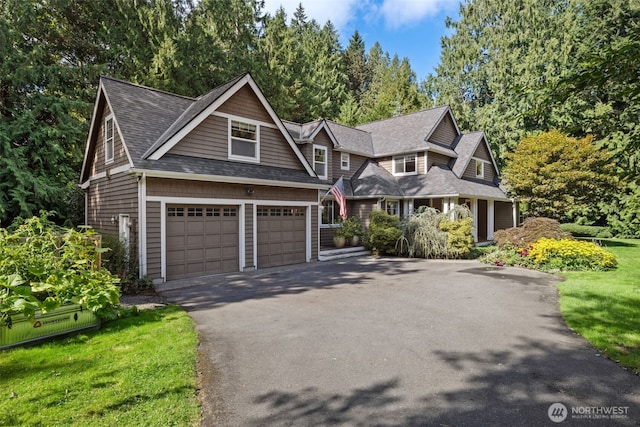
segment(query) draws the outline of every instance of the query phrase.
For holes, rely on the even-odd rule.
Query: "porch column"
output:
[[[443,213],[447,213],[449,210],[449,198],[443,198]]]
[[[474,241],[474,242],[478,242],[478,229],[477,231],[478,225],[478,200],[476,199],[471,199],[471,209],[473,224],[472,223],[473,227],[472,233]]]
[[[488,200],[487,203],[487,240],[489,241],[493,240],[494,224],[494,200]]]
[[[512,203],[513,227],[517,227],[519,225],[518,222],[518,209],[517,202],[513,199],[512,198]]]

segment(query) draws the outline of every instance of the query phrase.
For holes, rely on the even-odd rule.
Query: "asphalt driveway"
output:
[[[559,313],[555,276],[519,269],[491,267],[472,261],[432,261],[368,257],[168,283],[160,289],[168,300],[182,305],[194,319],[201,336],[200,372],[205,425],[260,426],[313,426],[336,425],[363,426],[452,425],[640,425],[640,379],[599,354],[587,342],[567,328]],[[553,403],[564,403],[566,420],[554,424],[547,413]],[[555,422],[562,416],[562,407],[555,411]]]

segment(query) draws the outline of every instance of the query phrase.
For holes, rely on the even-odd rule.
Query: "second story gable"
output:
[[[80,180],[82,187],[89,185],[89,181],[110,173],[127,173],[181,177],[200,175],[213,179],[232,179],[247,182],[286,182],[296,186],[316,187],[322,184],[277,115],[249,74],[244,74],[198,98],[189,98],[143,86],[106,77],[101,78]]]

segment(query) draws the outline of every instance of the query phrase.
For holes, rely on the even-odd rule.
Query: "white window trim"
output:
[[[474,173],[476,178],[483,179],[485,178],[485,167],[488,162],[482,159],[476,158],[472,158],[475,162],[474,167],[475,165],[475,168]],[[478,164],[482,165],[481,166],[481,174],[477,173]]]
[[[340,224],[335,222],[327,223],[322,222],[323,218],[324,203],[333,202],[333,221],[336,221],[339,217],[339,207],[336,202],[333,198],[326,198],[320,205],[320,209],[318,209],[319,219],[318,223],[320,228],[335,228],[340,227]]]
[[[340,154],[340,162],[341,170],[346,170],[346,171],[350,170],[350,154],[348,153],[344,153],[344,152]],[[346,160],[346,166],[343,165],[344,160]]]
[[[397,207],[397,212],[394,214],[389,214],[395,216],[400,217],[400,201],[396,199],[389,199],[385,200],[385,212],[389,213],[388,210],[388,205],[391,203],[395,204]]]
[[[260,130],[261,124],[259,122],[241,117],[233,116],[228,116],[228,159],[246,162],[256,163],[260,163]],[[256,144],[256,157],[250,157],[232,154],[232,122],[234,121],[250,124],[256,126],[256,141],[253,141],[241,138],[234,138],[244,141],[251,142]]]
[[[319,178],[324,180],[328,179],[328,170],[329,166],[328,157],[328,148],[324,146],[320,145],[315,145],[314,143],[313,147],[313,151],[312,154],[313,162],[312,166],[314,171],[316,170],[315,149],[323,150],[325,154],[325,174],[323,175],[318,175]]]
[[[405,154],[407,155],[397,156],[393,156],[392,159],[392,163],[393,175],[396,176],[404,176],[417,175],[418,169],[418,156],[415,154]],[[409,156],[414,156],[415,171],[411,172],[397,172],[396,169],[396,160],[402,159],[404,164],[405,164],[405,171],[406,169],[406,157],[408,157]]]
[[[114,162],[115,154],[115,136],[116,128],[114,119],[113,114],[109,114],[104,121],[104,132],[103,136],[104,142],[104,146],[105,164],[110,164]],[[107,157],[108,150],[107,149],[108,140],[107,137],[107,123],[111,120],[112,136],[111,139],[111,158]]]

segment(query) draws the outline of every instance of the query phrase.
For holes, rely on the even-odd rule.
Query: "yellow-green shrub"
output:
[[[473,230],[473,219],[469,217],[456,220],[444,219],[440,221],[439,228],[447,233],[447,243],[448,257],[457,258],[466,258],[474,247]]]
[[[617,265],[617,259],[614,255],[594,243],[590,242],[568,239],[558,239],[541,238],[533,244],[528,251],[528,255],[536,265],[542,268],[550,270],[605,270],[613,268]]]

